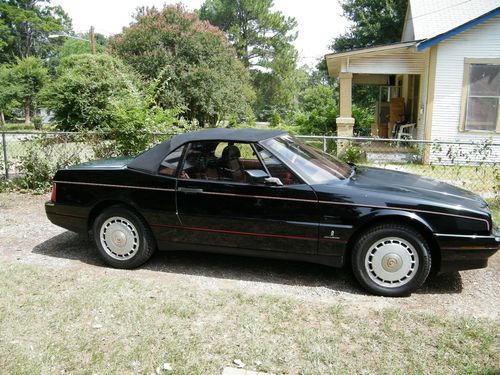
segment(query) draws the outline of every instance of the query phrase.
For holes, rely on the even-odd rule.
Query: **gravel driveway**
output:
[[[50,197],[24,194],[5,193],[0,195],[0,264],[22,263],[42,267],[48,267],[59,272],[73,272],[83,269],[90,273],[115,273],[133,278],[152,278],[162,283],[189,285],[195,288],[211,290],[233,289],[258,294],[275,294],[309,302],[341,303],[360,313],[371,313],[374,309],[395,308],[463,316],[464,315],[497,319],[500,308],[500,254],[495,255],[486,269],[458,272],[432,277],[419,291],[406,298],[389,298],[367,295],[357,284],[350,271],[333,269],[323,266],[303,263],[206,254],[184,253],[156,253],[149,262],[137,270],[118,270],[107,268],[97,255],[92,243],[86,238],[52,225],[45,216],[43,203]]]

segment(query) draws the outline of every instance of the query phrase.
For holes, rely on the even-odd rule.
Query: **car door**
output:
[[[177,207],[181,225],[178,232],[179,241],[192,244],[266,251],[302,253],[315,253],[317,249],[318,229],[317,199],[313,190],[306,184],[291,173],[283,186],[267,186],[263,180],[255,181],[248,176],[248,170],[270,172],[262,165],[262,160],[255,146],[248,143],[226,142],[197,142],[189,145],[177,184]]]

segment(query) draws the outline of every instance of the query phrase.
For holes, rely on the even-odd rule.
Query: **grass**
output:
[[[369,166],[392,169],[420,175],[426,177],[446,182],[464,189],[472,191],[484,196],[491,197],[498,193],[500,186],[500,166],[458,166],[436,165],[406,164],[373,164]]]
[[[0,126],[0,130],[11,131],[36,131],[36,130],[33,124],[29,124],[27,125],[23,123],[7,123],[2,126]],[[54,126],[49,124],[43,124],[41,130],[46,131],[50,131],[54,130]]]
[[[464,189],[472,191],[486,197],[490,198],[498,194],[500,190],[500,166],[497,162],[495,165],[470,166],[434,165],[416,164],[410,163],[406,164],[390,163],[373,163],[359,162],[359,164],[375,167],[384,168],[403,171],[446,182]],[[308,141],[307,143],[319,149],[323,149],[323,142]],[[392,152],[396,151],[395,147],[391,149],[386,150]]]
[[[70,373],[74,374],[111,373],[150,373],[166,362],[172,363],[175,374],[219,374],[237,358],[248,364],[245,368],[281,374],[356,373],[418,374],[435,373],[495,373],[500,359],[495,347],[499,325],[496,321],[459,317],[450,317],[392,309],[363,312],[341,304],[312,304],[290,298],[220,290],[215,291],[163,283],[157,279],[126,278],[120,271],[98,273],[94,270],[59,272],[46,268],[6,264],[0,271],[0,367],[3,373],[29,374],[36,373]]]
[[[500,197],[495,198],[497,199],[490,199],[489,198],[488,203],[490,207],[494,223],[497,223],[495,224],[500,225]]]

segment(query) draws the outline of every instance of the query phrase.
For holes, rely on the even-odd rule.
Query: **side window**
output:
[[[167,156],[161,163],[159,169],[159,173],[168,176],[174,176],[183,153],[185,146],[181,146],[167,155]]]
[[[206,142],[196,142],[191,144],[186,152],[186,156],[180,178],[222,181],[249,182],[244,170],[251,169],[258,169],[264,171],[263,167],[250,144],[245,143],[208,141]]]
[[[468,79],[468,83],[465,112],[465,130],[469,130],[492,131],[490,132],[500,131],[500,120],[499,116],[500,104],[500,65],[488,64],[469,64]]]
[[[256,145],[257,149],[263,161],[272,177],[279,178],[284,185],[304,184],[301,180],[280,161],[266,150],[259,145]]]

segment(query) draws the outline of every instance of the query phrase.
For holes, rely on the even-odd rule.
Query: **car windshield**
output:
[[[281,159],[291,167],[310,184],[318,184],[341,180],[348,178],[352,172],[351,166],[330,155],[322,152],[304,143],[289,135],[286,135],[268,139],[261,142],[266,148]]]

